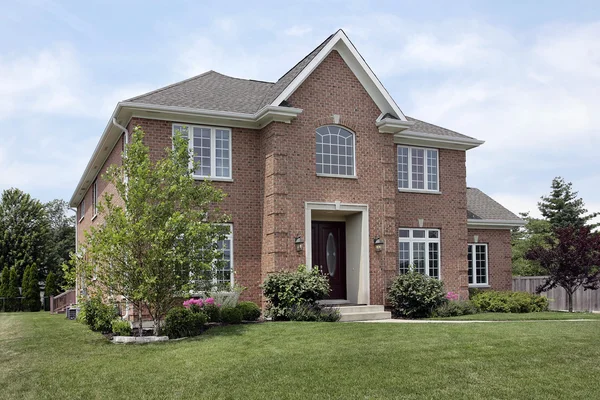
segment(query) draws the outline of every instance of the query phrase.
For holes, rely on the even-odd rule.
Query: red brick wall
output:
[[[474,235],[478,235],[478,243],[488,243],[488,271],[490,288],[494,290],[512,290],[512,261],[511,238],[510,230],[506,229],[502,230],[498,229],[468,229],[468,243],[474,243]]]

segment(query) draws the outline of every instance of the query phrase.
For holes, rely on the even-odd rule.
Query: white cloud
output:
[[[312,32],[312,28],[309,26],[303,26],[295,25],[285,30],[284,33],[289,36],[294,36],[299,37],[304,36],[311,32]]]

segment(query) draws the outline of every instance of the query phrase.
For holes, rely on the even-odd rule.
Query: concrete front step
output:
[[[391,313],[384,311],[384,305],[364,305],[362,306],[343,306],[337,307],[341,315],[340,322],[362,321],[379,320],[391,318]]]

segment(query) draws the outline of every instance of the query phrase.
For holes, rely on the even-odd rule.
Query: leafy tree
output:
[[[592,232],[590,227],[571,227],[555,229],[554,237],[546,238],[546,246],[538,246],[530,250],[527,254],[527,258],[538,261],[550,276],[545,283],[536,288],[538,293],[552,289],[558,286],[564,288],[567,294],[569,312],[573,312],[573,294],[581,286],[584,290],[600,288],[600,233]]]
[[[0,265],[15,267],[19,279],[21,279],[26,266],[33,264],[40,266],[45,266],[45,250],[48,238],[48,223],[44,207],[42,203],[18,189],[12,189],[4,190],[0,198]]]
[[[45,288],[44,295],[47,296],[54,296],[58,294],[59,292],[56,280],[56,276],[54,272],[50,271],[47,276],[45,282]]]
[[[41,304],[40,299],[40,293],[38,275],[38,271],[34,263],[26,268],[23,277],[22,287],[23,295],[23,305],[25,310],[35,312],[40,311]]]
[[[552,236],[552,229],[551,225],[548,221],[531,217],[528,213],[520,213],[521,218],[526,221],[525,226],[513,230],[511,234],[512,254],[512,273],[516,276],[538,276],[546,273],[537,260],[529,260],[526,255],[529,250],[535,247],[541,246],[545,246],[547,239]]]
[[[4,300],[0,303],[2,306],[0,309],[0,311],[9,311],[7,310],[6,309],[6,297],[8,297],[9,289],[9,268],[4,268],[0,273],[0,298],[4,298]]]
[[[69,205],[65,200],[55,199],[45,204],[44,206],[48,220],[49,230],[49,236],[46,247],[47,262],[47,266],[46,270],[42,271],[44,277],[52,271],[59,286],[64,283],[62,265],[70,259],[71,253],[75,252],[75,214],[70,210]]]
[[[19,300],[16,298],[20,297],[19,284],[18,274],[16,267],[10,268],[8,289],[6,293],[6,297],[7,311],[17,311],[19,307]]]
[[[571,182],[567,183],[562,177],[557,177],[553,179],[551,187],[552,190],[549,196],[542,196],[540,202],[538,202],[538,207],[543,216],[548,220],[554,229],[563,228],[570,226],[579,228],[588,225],[591,219],[597,217],[600,213],[595,213],[587,214],[588,210],[585,207],[583,200],[577,197],[578,193],[573,191]],[[592,225],[593,228],[598,225]]]
[[[155,162],[151,161],[149,148],[143,144],[144,132],[136,126],[131,144],[127,146],[122,165],[112,165],[103,178],[115,186],[118,199],[109,194],[100,199],[99,212],[105,223],[86,231],[86,241],[81,247],[81,254],[75,258],[79,276],[88,279],[95,276],[96,283],[116,295],[120,295],[137,309],[141,326],[141,309],[147,309],[153,319],[155,332],[159,330],[164,316],[173,306],[174,298],[186,296],[193,289],[195,280],[204,278],[212,266],[212,261],[220,257],[215,241],[224,239],[228,227],[221,225],[227,220],[215,207],[225,195],[206,181],[197,183],[192,176],[193,169],[187,141],[178,132],[173,139],[173,148],[165,148],[165,157]]]

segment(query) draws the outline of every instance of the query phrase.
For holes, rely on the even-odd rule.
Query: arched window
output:
[[[317,174],[327,175],[350,176],[355,176],[355,141],[353,133],[339,126],[331,125],[319,127],[316,131],[316,148]]]

